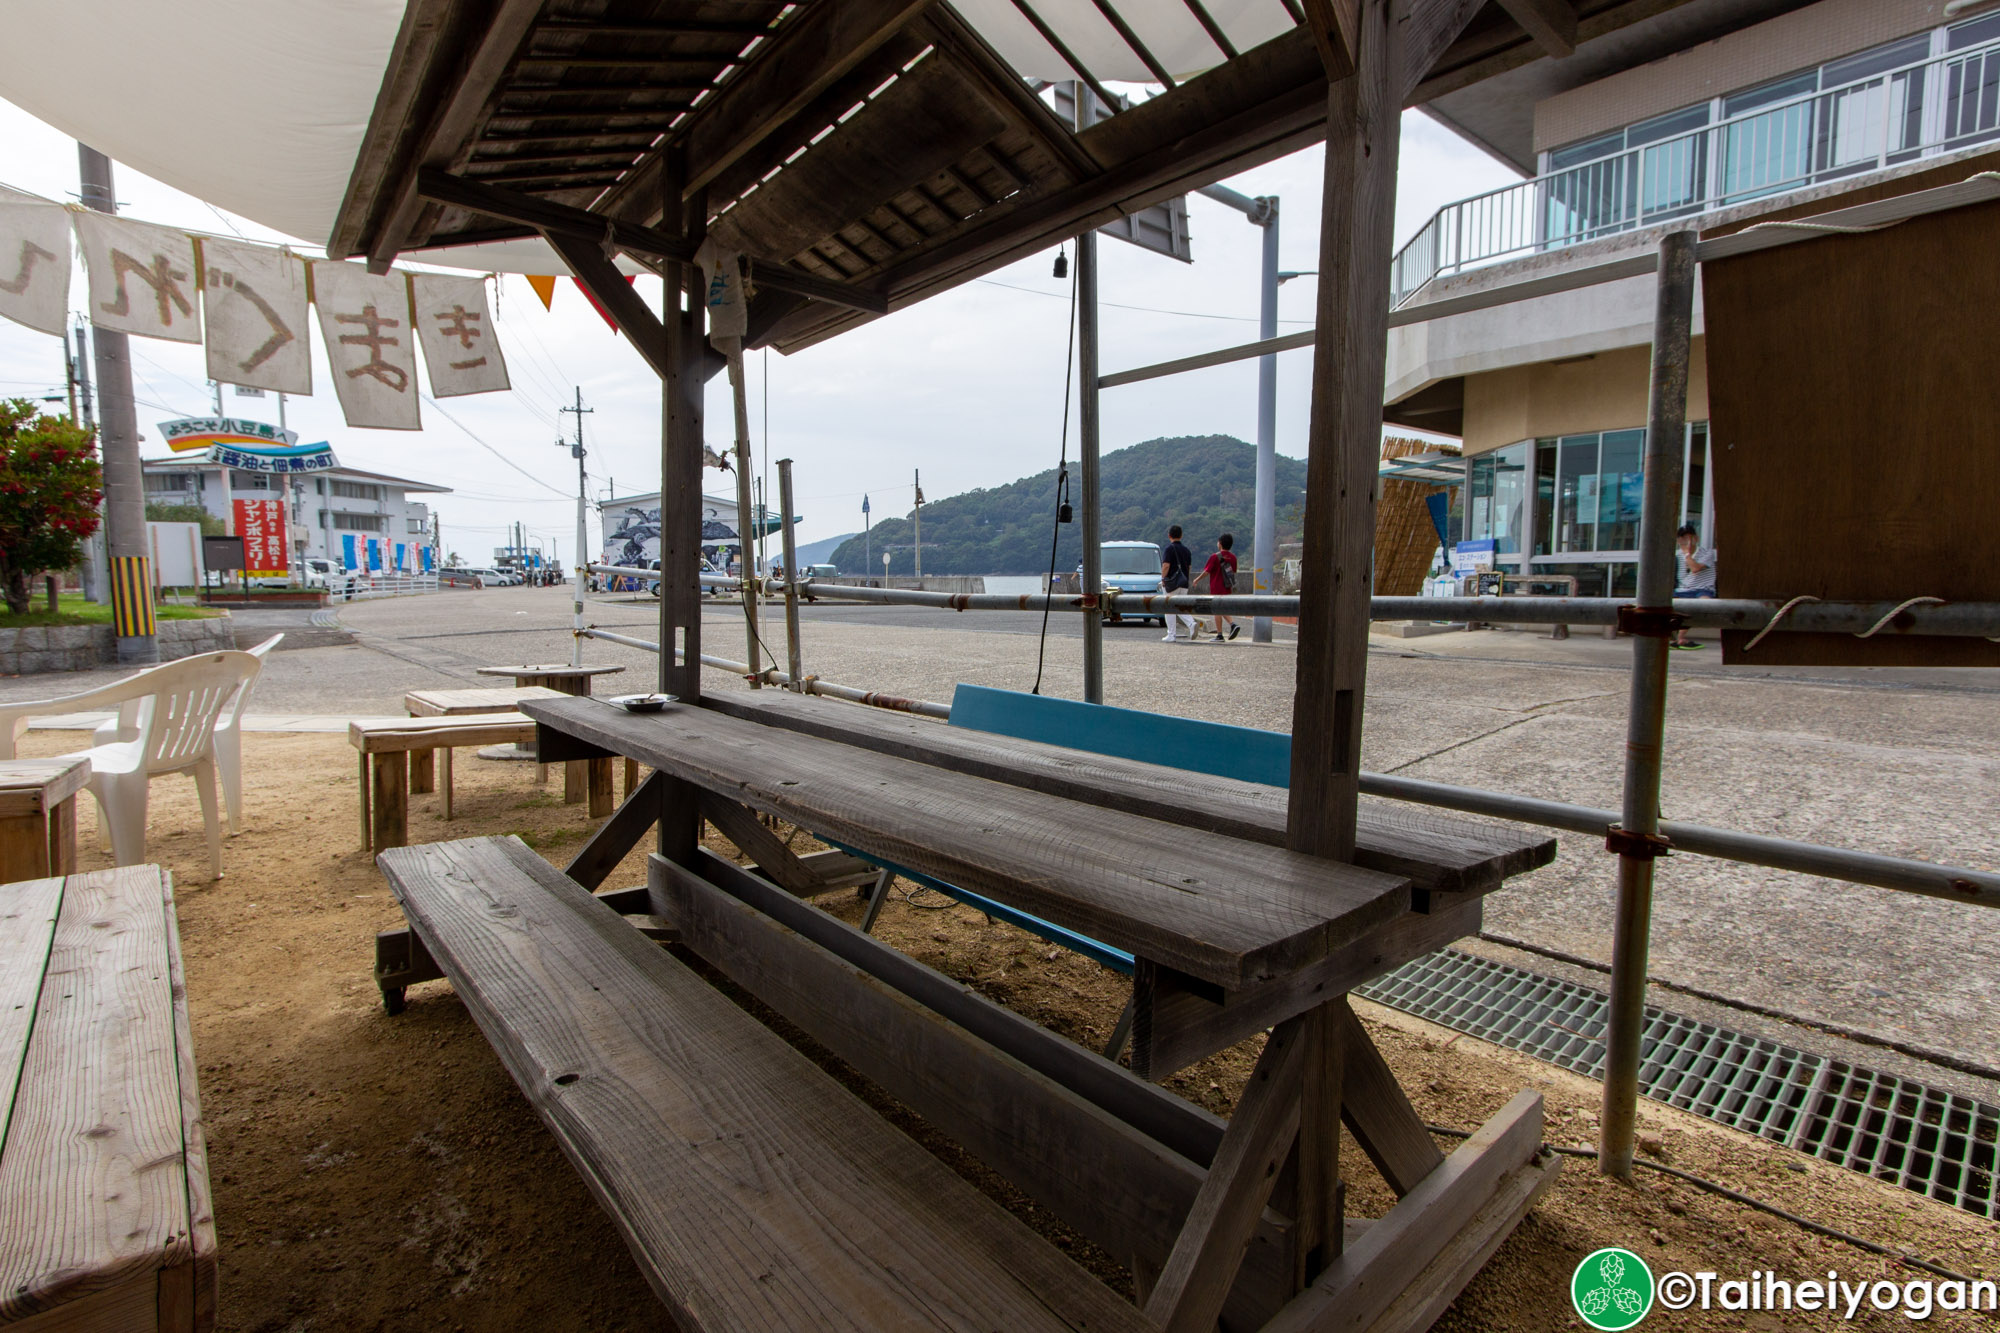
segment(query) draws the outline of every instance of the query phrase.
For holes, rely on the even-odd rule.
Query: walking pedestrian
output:
[[[1684,524],[1677,530],[1677,581],[1674,598],[1716,598],[1716,552],[1711,548],[1700,547],[1698,530],[1694,524]],[[1692,641],[1686,628],[1682,627],[1671,647],[1679,649],[1700,649],[1703,645]]]
[[[1234,593],[1238,559],[1233,554],[1233,534],[1223,533],[1216,540],[1216,550],[1209,558],[1201,572],[1208,580],[1210,596],[1226,596]],[[1231,617],[1217,611],[1214,616],[1214,642],[1233,640],[1241,630]]]
[[[1173,524],[1168,531],[1169,541],[1163,552],[1161,571],[1163,593],[1186,592],[1190,588],[1191,552],[1182,542],[1182,527]],[[1179,613],[1169,613],[1164,618],[1167,630],[1162,642],[1177,642],[1177,630],[1183,627],[1186,638],[1191,641],[1198,637],[1198,627],[1194,617]]]

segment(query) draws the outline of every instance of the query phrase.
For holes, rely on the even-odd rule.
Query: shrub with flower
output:
[[[93,433],[65,418],[42,414],[32,399],[0,400],[0,594],[13,614],[27,613],[32,595],[30,580],[40,572],[66,570],[81,561],[84,542],[99,529],[102,476]]]

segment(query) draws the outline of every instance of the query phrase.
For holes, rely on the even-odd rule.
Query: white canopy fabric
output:
[[[402,18],[400,0],[2,0],[0,15],[26,45],[0,68],[0,95],[59,130],[170,186],[316,247],[332,232]],[[1091,0],[1027,0],[1099,80],[1147,82],[1152,76]],[[1224,58],[1182,0],[1115,0],[1117,10],[1160,61],[1176,75],[1213,66]],[[1074,73],[1011,0],[957,0],[962,16],[1025,77],[1068,80]],[[424,252],[409,257],[420,263],[477,270],[558,274],[567,268],[538,240]],[[1206,0],[1207,9],[1241,51],[1292,27],[1280,0]]]

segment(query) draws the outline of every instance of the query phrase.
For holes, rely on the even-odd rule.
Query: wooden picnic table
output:
[[[562,692],[538,685],[517,685],[512,687],[417,690],[406,693],[405,708],[410,717],[444,717],[515,712],[525,699],[562,697]],[[411,751],[409,759],[409,791],[413,794],[429,793],[435,789],[435,750]],[[447,789],[450,784],[451,749],[444,748]],[[545,775],[545,770],[537,776],[539,782]]]
[[[75,798],[90,780],[92,769],[88,757],[0,761],[0,884],[75,872]]]
[[[651,858],[645,905],[695,953],[920,1114],[1084,1235],[1132,1261],[1143,1311],[1168,1329],[1255,1328],[1425,1329],[1551,1181],[1559,1162],[1540,1151],[1540,1097],[1524,1092],[1446,1159],[1345,1000],[1352,987],[1479,928],[1483,893],[1546,858],[1540,837],[1440,815],[1405,821],[1378,810],[1365,839],[1374,868],[1289,851],[1263,826],[1253,783],[1221,783],[1219,808],[1185,800],[1188,774],[1029,742],[820,710],[810,701],[716,701],[636,715],[598,699],[527,700],[545,760],[634,757],[656,770],[571,863],[570,879],[591,890],[654,822],[692,806],[755,863],[754,875],[696,846]],[[1032,1024],[802,900],[828,888],[757,817],[774,816],[884,863],[934,878],[1134,955],[1134,1062],[1131,1071]],[[1216,1122],[1149,1081],[1267,1030],[1270,1034],[1234,1119]],[[1400,1201],[1372,1223],[1344,1218],[1337,1124],[1345,1125]],[[633,890],[600,895],[630,913]]]
[[[476,674],[511,677],[518,689],[540,686],[566,696],[590,697],[594,676],[623,673],[627,669],[621,665],[575,666],[562,664],[523,665],[516,667],[480,667]],[[590,815],[597,818],[609,813],[611,767],[607,759],[598,768],[579,763],[566,763],[564,773],[564,803],[574,804],[590,799]],[[628,789],[635,775],[627,765]]]

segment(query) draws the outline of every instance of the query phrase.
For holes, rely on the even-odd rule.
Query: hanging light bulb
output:
[[[1069,263],[1064,249],[1060,248],[1054,261],[1053,270],[1053,277],[1057,280],[1065,279],[1068,275]]]

